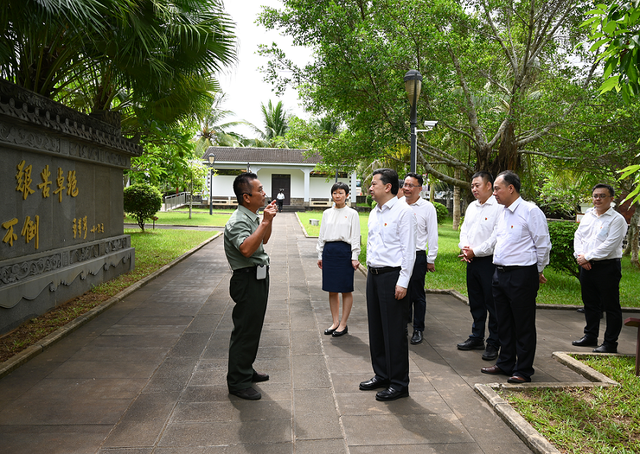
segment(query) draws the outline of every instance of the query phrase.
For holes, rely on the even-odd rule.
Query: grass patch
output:
[[[433,289],[454,289],[467,297],[466,278],[466,265],[458,259],[458,253],[459,232],[451,229],[451,221],[439,225],[438,236],[438,254],[435,264],[436,272],[426,274],[426,287]],[[547,267],[543,273],[549,282],[540,286],[537,299],[538,304],[573,305],[582,305],[580,283],[575,277],[564,274]],[[640,300],[637,296],[640,292],[640,271],[631,264],[629,257],[624,257],[622,261],[622,277],[620,287],[620,298],[622,307],[640,307]],[[308,221],[312,218],[322,220],[322,211],[297,213],[308,235],[316,237],[319,233],[320,226],[311,226]],[[359,259],[362,264],[366,264],[366,246],[368,213],[359,213],[362,238],[362,251]]]
[[[188,208],[187,210],[164,212],[159,212],[155,214],[159,218],[156,222],[156,225],[172,225],[195,226],[205,226],[224,227],[234,209],[216,209],[210,216],[208,209],[193,209],[191,219],[189,219]],[[137,224],[136,220],[126,215],[123,222]],[[145,223],[145,229],[152,230],[153,222],[151,221]]]
[[[640,378],[634,375],[635,365],[635,357],[594,356],[586,358],[580,355],[579,360],[620,383],[621,387],[546,389],[535,389],[524,391],[499,390],[499,394],[506,400],[538,431],[561,451],[567,453],[633,453],[640,452]]]
[[[132,245],[135,249],[136,268],[130,272],[119,276],[112,280],[99,285],[82,295],[24,323],[14,330],[0,337],[0,362],[5,361],[16,354],[34,344],[38,341],[126,288],[159,269],[215,234],[213,231],[164,230],[150,230],[143,233],[139,230],[128,230],[124,232],[131,235]]]

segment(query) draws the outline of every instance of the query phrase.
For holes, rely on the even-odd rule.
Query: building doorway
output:
[[[285,174],[272,174],[272,189],[271,200],[276,200],[277,193],[282,189],[284,189],[285,198],[284,201],[284,205],[290,205],[291,200],[290,193],[291,179],[291,175]]]

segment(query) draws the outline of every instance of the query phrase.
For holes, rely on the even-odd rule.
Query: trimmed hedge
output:
[[[124,211],[136,220],[141,229],[144,231],[145,220],[150,220],[162,208],[162,196],[159,190],[155,187],[146,183],[136,183],[124,189]]]
[[[548,224],[550,237],[552,245],[550,256],[550,267],[557,271],[565,273],[573,276],[579,278],[579,268],[573,255],[574,251],[573,244],[574,236],[578,226],[578,222],[560,221],[550,221]]]

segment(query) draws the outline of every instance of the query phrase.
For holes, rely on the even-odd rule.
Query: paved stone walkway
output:
[[[427,330],[423,344],[410,347],[410,398],[388,403],[376,402],[373,392],[359,392],[358,383],[372,376],[368,346],[364,277],[357,272],[354,308],[349,323],[349,335],[334,339],[321,333],[331,323],[327,295],[321,290],[320,271],[316,266],[315,239],[305,238],[293,214],[283,213],[276,217],[272,239],[266,248],[272,258],[270,299],[256,369],[269,373],[272,380],[255,386],[264,394],[261,401],[244,401],[228,395],[225,379],[232,306],[228,293],[229,272],[220,237],[4,378],[0,380],[0,454],[65,453],[135,454],[336,453],[528,453],[529,449],[473,390],[473,384],[503,380],[479,373],[486,364],[479,351],[461,352],[454,346],[470,333],[470,317],[467,306],[449,295],[428,295]],[[583,315],[567,310],[538,310],[538,348],[534,381],[585,381],[550,357],[552,351],[571,350],[570,341],[581,336]],[[635,331],[624,327],[620,350],[625,354],[634,352]]]

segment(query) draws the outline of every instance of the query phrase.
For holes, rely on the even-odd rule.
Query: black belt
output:
[[[503,272],[512,271],[518,269],[525,268],[528,266],[508,266],[496,265],[496,269]]]
[[[417,251],[416,252],[416,256],[419,255],[426,255],[426,251],[424,250],[419,250]]]
[[[371,272],[373,274],[377,275],[386,273],[394,271],[398,271],[401,270],[401,267],[383,267],[377,268],[373,267],[369,267],[367,272]]]
[[[613,258],[615,259],[596,260],[591,260],[590,263],[593,264],[604,264],[617,263],[621,262],[621,259],[619,258]]]
[[[234,275],[236,273],[242,273],[255,272],[257,267],[258,266],[254,266],[250,267],[247,267],[234,270],[233,271]],[[264,265],[267,266],[268,268],[268,265]]]

